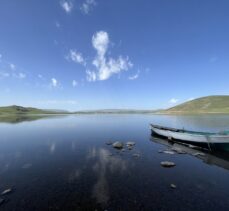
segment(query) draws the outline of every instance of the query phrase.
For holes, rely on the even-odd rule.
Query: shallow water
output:
[[[0,197],[5,199],[4,203],[0,205],[0,210],[195,210],[229,210],[229,154],[222,154],[214,155],[206,153],[204,157],[196,157],[191,154],[177,154],[171,155],[157,152],[170,147],[166,140],[153,139],[150,134],[149,123],[162,124],[166,126],[178,127],[192,130],[207,131],[217,131],[229,129],[229,116],[221,115],[197,116],[134,115],[75,115],[30,120],[24,118],[12,122],[3,120],[0,124],[0,192],[13,187],[13,192]],[[106,144],[107,141],[133,141],[137,143],[133,150],[119,151]],[[172,168],[162,168],[159,163],[166,160],[175,162],[176,166]],[[176,190],[169,187],[172,183],[176,185]],[[133,154],[139,154],[141,157],[134,157]]]

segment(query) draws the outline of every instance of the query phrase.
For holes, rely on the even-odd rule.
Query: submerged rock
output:
[[[167,161],[163,161],[159,164],[161,164],[161,166],[169,168],[169,167],[173,167],[177,165],[173,162]]]
[[[128,142],[126,143],[127,147],[133,147],[135,144],[135,142]]]
[[[107,145],[112,145],[114,143],[111,141],[106,142]]]
[[[138,158],[140,157],[140,154],[136,153],[132,155],[133,157]]]
[[[161,151],[166,154],[171,154],[172,155],[176,153],[174,151],[166,150],[165,151]]]
[[[200,152],[196,152],[198,153],[195,153],[192,155],[197,156],[205,156],[205,154]]]
[[[5,201],[5,199],[1,198],[0,199],[0,205],[2,205]]]
[[[124,143],[119,142],[115,142],[115,144],[114,142],[112,146],[117,149],[122,149],[124,145],[122,144]]]
[[[5,195],[11,193],[12,191],[12,189],[10,188],[5,190],[1,193],[1,195]]]
[[[186,152],[179,148],[175,147],[170,149],[172,150],[179,154],[186,154]]]
[[[177,187],[175,184],[171,184],[170,186],[172,189],[176,189]]]

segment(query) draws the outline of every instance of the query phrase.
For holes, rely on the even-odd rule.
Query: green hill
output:
[[[25,107],[13,105],[14,106],[0,107],[0,115],[18,115],[35,114],[51,114],[68,113],[66,112],[61,112],[48,110],[44,110],[30,107]]]
[[[229,113],[229,96],[225,96],[227,95],[223,96],[209,96],[195,99],[176,106],[169,109],[165,110],[165,113],[177,113],[175,114],[182,113]]]

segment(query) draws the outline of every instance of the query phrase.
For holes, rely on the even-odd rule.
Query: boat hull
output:
[[[183,132],[166,130],[158,128],[151,126],[151,129],[152,133],[165,138],[182,143],[194,145],[202,147],[209,149],[210,148],[211,149],[223,151],[229,151],[229,136],[221,135],[203,135],[192,133],[187,133]]]

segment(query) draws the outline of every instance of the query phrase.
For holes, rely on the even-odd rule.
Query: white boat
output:
[[[187,144],[191,144],[204,147],[208,149],[218,149],[226,151],[229,151],[229,133],[228,131],[218,132],[220,133],[201,132],[191,131],[182,129],[178,129],[151,124],[151,128],[152,134],[154,134],[170,139],[168,140],[173,140],[179,142],[185,143]]]

